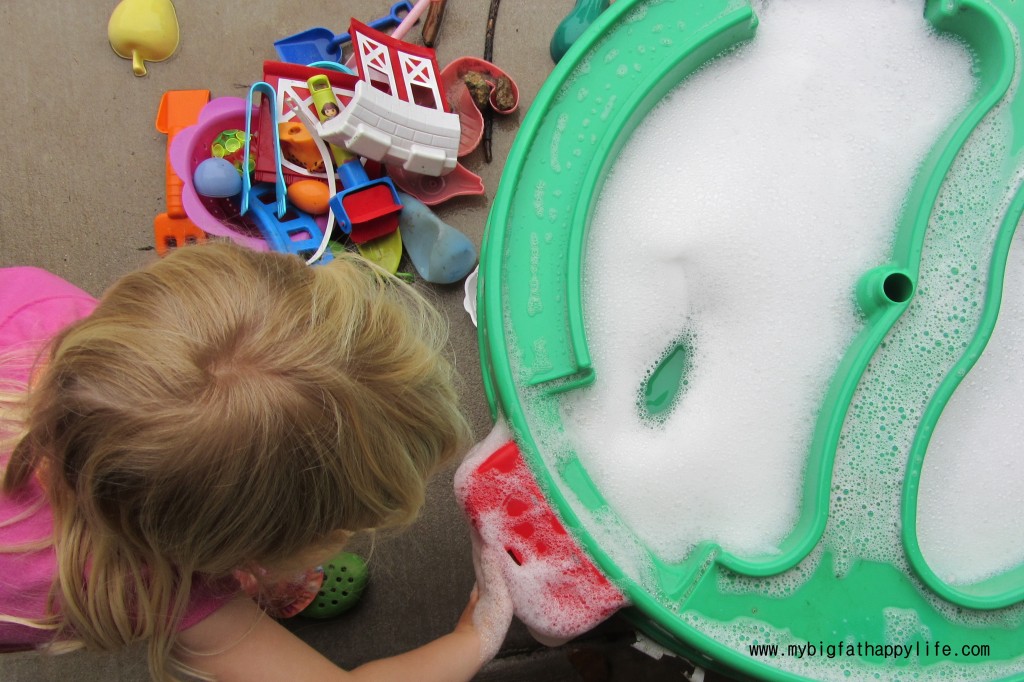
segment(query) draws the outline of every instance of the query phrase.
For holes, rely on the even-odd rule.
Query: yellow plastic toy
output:
[[[174,7],[171,0],[121,0],[113,12],[108,23],[108,39],[115,53],[122,58],[131,59],[133,71],[136,76],[143,76],[147,74],[145,61],[162,61],[172,56],[178,47],[179,37],[179,28]]]
[[[341,110],[340,104],[337,99],[327,76],[320,74],[307,79],[307,84],[320,121],[324,122],[338,115]],[[355,155],[338,145],[331,143],[329,146],[336,164],[340,165],[354,159]]]

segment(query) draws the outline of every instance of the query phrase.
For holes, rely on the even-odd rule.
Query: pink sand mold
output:
[[[440,177],[428,176],[409,172],[397,165],[387,165],[387,172],[398,188],[429,206],[434,206],[456,196],[473,195],[482,195],[485,189],[482,179],[460,163],[448,174]]]
[[[511,106],[503,108],[499,105],[496,95],[496,86],[491,84],[489,103],[496,113],[505,115],[513,113],[519,106],[519,90],[513,78],[498,66],[481,58],[467,56],[458,58],[454,60],[442,69],[441,78],[450,102],[459,101],[460,97],[456,96],[459,89],[468,90],[462,78],[469,72],[475,72],[495,80],[503,78],[507,79],[511,87],[513,98]]]

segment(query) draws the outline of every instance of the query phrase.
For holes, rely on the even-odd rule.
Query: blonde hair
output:
[[[43,472],[54,511],[54,542],[60,567],[50,609],[61,614],[63,632],[99,649],[113,649],[137,640],[149,640],[150,670],[156,679],[176,679],[175,634],[196,575],[215,581],[247,567],[285,565],[291,557],[336,538],[337,532],[400,526],[414,520],[423,504],[427,478],[469,441],[469,428],[459,409],[452,368],[446,357],[447,331],[442,318],[415,290],[357,256],[344,255],[325,266],[309,268],[295,257],[215,244],[185,248],[117,282],[103,297],[94,313],[66,329],[54,340],[45,369],[29,394],[23,434],[12,454],[2,486],[7,494],[22,487],[35,472]]]

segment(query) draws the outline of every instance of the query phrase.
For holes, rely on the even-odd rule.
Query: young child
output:
[[[354,255],[312,269],[294,256],[249,251],[223,243],[188,247],[118,281],[98,302],[55,276],[28,267],[0,270],[0,376],[5,382],[0,407],[0,466],[5,466],[0,502],[0,650],[71,641],[109,651],[145,639],[152,676],[163,681],[194,673],[220,680],[468,680],[496,651],[512,617],[505,600],[489,597],[483,577],[453,632],[405,654],[375,661],[345,673],[240,595],[234,571],[271,576],[293,575],[336,554],[352,532],[406,525],[418,515],[429,476],[467,445],[470,430],[458,407],[452,368],[444,357],[445,331],[440,315],[413,289]]]

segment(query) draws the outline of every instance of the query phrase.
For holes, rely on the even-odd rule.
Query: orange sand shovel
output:
[[[154,223],[155,247],[158,255],[163,256],[171,249],[191,243],[204,242],[207,235],[189,219],[183,208],[181,196],[183,183],[172,168],[169,156],[171,144],[176,134],[185,128],[196,123],[202,110],[210,99],[210,90],[182,90],[165,92],[161,100],[155,124],[157,131],[167,134],[166,191],[167,212],[156,216]]]

